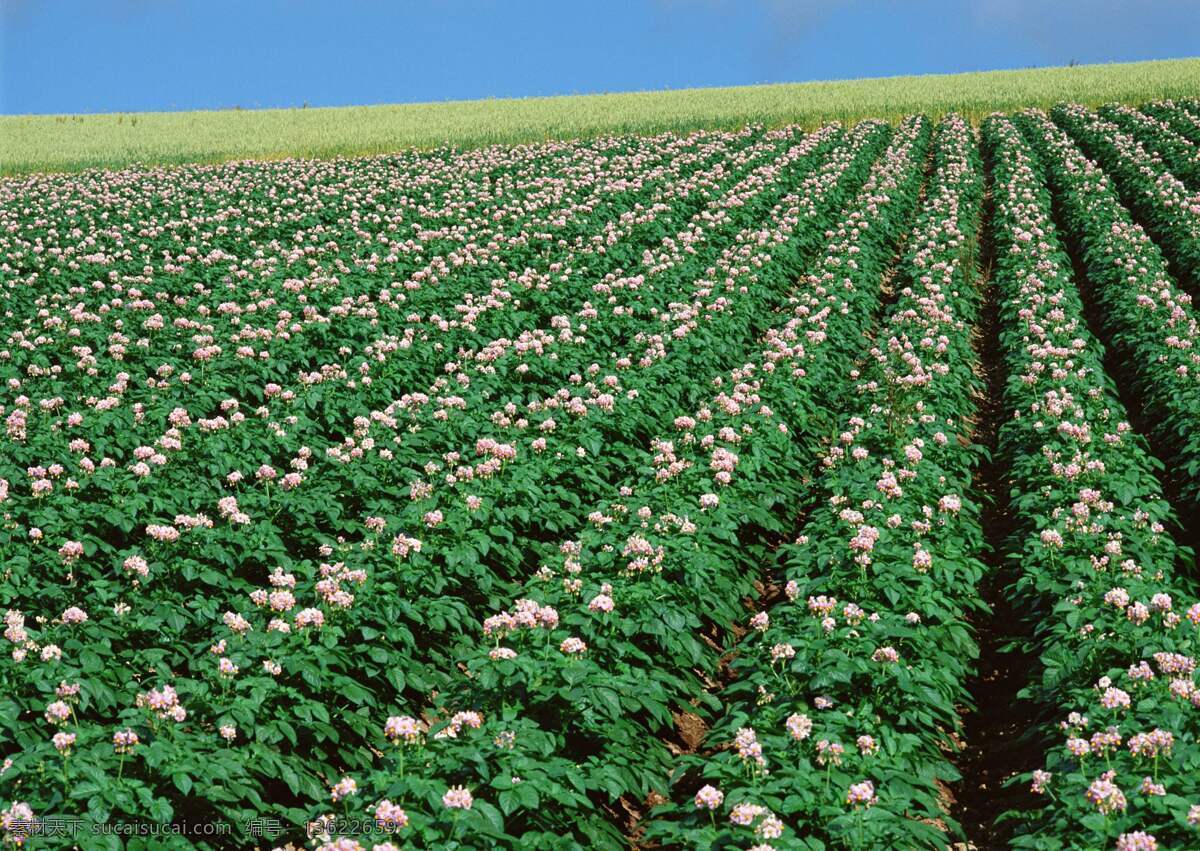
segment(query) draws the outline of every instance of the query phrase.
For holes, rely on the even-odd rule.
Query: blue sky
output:
[[[0,114],[346,105],[490,97],[512,97],[824,79],[1178,57],[1200,53],[1200,14],[1196,0],[667,0],[430,0],[424,2],[345,0],[0,0]]]

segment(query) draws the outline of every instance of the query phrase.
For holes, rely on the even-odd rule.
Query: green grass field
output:
[[[382,153],[407,147],[474,146],[630,132],[642,133],[742,125],[749,122],[814,124],[827,120],[852,121],[866,116],[889,118],[920,111],[935,116],[954,110],[976,121],[988,113],[1071,100],[1093,105],[1108,101],[1139,102],[1151,99],[1196,95],[1200,90],[1200,58],[1167,61],[739,87],[505,100],[486,100],[339,108],[0,117],[0,174],[123,166],[135,163],[208,162],[239,158],[320,157]]]

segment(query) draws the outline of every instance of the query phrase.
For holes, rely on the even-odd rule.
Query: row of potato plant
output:
[[[1200,192],[1193,192],[1138,140],[1110,121],[1081,106],[1072,104],[1056,106],[1051,115],[1111,177],[1124,200],[1146,229],[1160,242],[1180,278],[1194,291],[1200,292]]]
[[[1077,247],[1098,321],[1106,339],[1121,356],[1122,380],[1127,380],[1140,401],[1145,421],[1161,452],[1171,460],[1181,476],[1184,498],[1194,504],[1200,496],[1196,484],[1200,479],[1200,327],[1191,296],[1177,285],[1158,247],[1122,205],[1110,179],[1098,165],[1086,158],[1068,136],[1040,113],[1030,111],[1021,120],[1043,162],[1060,211],[1065,233]]]
[[[1038,703],[1049,716],[1032,738],[1045,744],[1045,766],[1023,776],[1037,801],[1004,817],[1018,821],[1014,847],[1140,849],[1189,846],[1197,840],[1197,704],[1194,668],[1200,606],[1188,606],[1189,586],[1176,570],[1187,557],[1165,528],[1172,518],[1144,440],[1131,428],[1103,363],[1103,349],[1087,327],[1072,268],[1053,222],[1050,192],[1028,142],[1009,119],[994,116],[984,123],[984,136],[994,167],[996,284],[1000,294],[1000,345],[1006,368],[1000,450],[1009,466],[1015,531],[1006,549],[1019,574],[1010,590],[1031,625],[1027,648],[1039,658],[1040,669],[1021,695]],[[1044,122],[1044,116],[1031,115],[1023,122],[1032,135]]]
[[[1154,101],[1143,105],[1142,111],[1153,118],[1167,123],[1174,131],[1194,145],[1200,144],[1200,117],[1190,112],[1180,103],[1170,100],[1164,101]]]
[[[1148,151],[1160,158],[1164,166],[1194,191],[1200,188],[1200,151],[1194,143],[1174,130],[1170,122],[1122,104],[1106,104],[1098,110],[1101,117],[1112,122],[1131,135]]]
[[[725,708],[702,753],[682,759],[677,774],[687,799],[661,812],[650,835],[677,847],[735,847],[738,842],[787,848],[934,846],[961,832],[948,816],[941,785],[958,777],[948,758],[961,704],[969,701],[965,688],[977,651],[966,619],[985,610],[975,588],[982,573],[979,507],[968,495],[977,452],[970,442],[979,386],[972,336],[981,298],[975,287],[975,239],[983,192],[983,174],[974,132],[961,118],[949,115],[939,126],[929,191],[893,284],[898,291],[865,362],[850,373],[854,387],[836,439],[827,447],[813,496],[819,499],[796,539],[778,548],[780,601],[752,616],[731,668],[732,682],[718,692]]]

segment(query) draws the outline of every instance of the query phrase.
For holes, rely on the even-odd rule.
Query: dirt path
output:
[[[1009,502],[1010,483],[1006,461],[999,453],[999,427],[1006,419],[1003,395],[1006,372],[999,344],[999,297],[991,277],[993,254],[991,234],[993,205],[990,187],[984,202],[979,237],[977,285],[985,298],[976,343],[986,390],[979,403],[974,441],[986,447],[990,456],[976,471],[974,491],[983,504],[982,525],[989,549],[982,557],[989,569],[982,582],[981,595],[992,611],[974,624],[981,653],[977,673],[968,686],[976,707],[963,713],[965,747],[957,761],[963,779],[954,785],[955,810],[972,848],[987,849],[1004,847],[1007,833],[995,823],[1002,812],[1020,806],[1027,792],[1022,786],[1005,786],[1010,777],[1030,767],[1038,749],[1030,747],[1022,737],[1033,725],[1036,708],[1019,700],[1017,695],[1036,666],[1036,657],[1012,646],[1025,626],[1006,589],[1015,579],[1015,571],[1005,564],[1004,553],[1013,528]]]

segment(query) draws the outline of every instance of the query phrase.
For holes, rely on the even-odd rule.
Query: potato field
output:
[[[1200,100],[996,112],[974,124],[959,116],[632,135],[322,160],[288,158],[0,178],[0,841],[27,848],[593,849],[1200,848],[1200,578],[1192,549],[1200,540],[1200,138]],[[120,835],[121,823],[163,826],[157,835]]]

